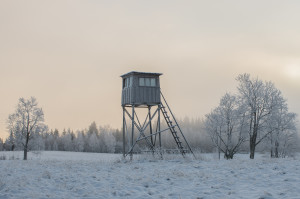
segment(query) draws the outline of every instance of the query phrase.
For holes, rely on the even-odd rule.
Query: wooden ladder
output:
[[[187,152],[193,153],[191,154],[194,156],[195,160],[196,158],[187,141],[181,130],[181,129],[176,120],[162,93],[161,94],[161,95],[166,105],[165,107],[163,103],[161,103],[161,112],[162,112],[168,126],[177,145],[179,151],[184,157]],[[183,142],[185,142],[187,148],[186,150],[183,146]],[[168,113],[167,109],[168,109],[171,115],[168,115]],[[180,140],[180,134],[183,139],[184,140]],[[179,131],[178,133],[176,130],[176,126]],[[172,118],[173,120],[173,121],[171,120]]]
[[[161,108],[161,110],[168,126],[176,143],[178,148],[180,152],[183,156],[186,154],[186,151],[182,145],[182,143],[179,136],[178,136],[177,132],[175,128],[178,124],[174,124],[173,126],[173,123],[170,118],[170,115],[169,117],[167,110],[166,112],[166,107],[162,105]]]

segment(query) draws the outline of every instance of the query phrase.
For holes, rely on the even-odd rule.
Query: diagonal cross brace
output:
[[[154,151],[154,147],[148,139],[149,138],[145,136],[144,132],[147,127],[155,116],[158,111],[158,109],[157,109],[154,114],[150,117],[148,123],[146,124],[145,125],[146,121],[146,119],[142,127],[139,125],[134,121],[133,122],[136,127],[139,131],[140,132],[140,136],[139,137],[131,148],[128,153],[130,153],[133,149],[133,148],[137,142],[138,141],[139,141],[141,136],[143,136],[146,141],[146,142],[149,146],[152,151]],[[124,109],[126,113],[131,120],[133,120],[133,119],[129,112],[125,109]]]

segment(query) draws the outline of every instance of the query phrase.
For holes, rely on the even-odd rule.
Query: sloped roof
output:
[[[123,77],[131,75],[146,75],[155,76],[159,76],[163,74],[161,73],[156,73],[142,72],[132,71],[130,72],[129,72],[120,76],[121,77]]]

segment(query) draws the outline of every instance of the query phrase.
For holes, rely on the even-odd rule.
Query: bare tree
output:
[[[33,97],[31,97],[31,98],[27,100],[23,98],[20,98],[15,113],[9,115],[8,120],[8,129],[12,132],[14,133],[15,137],[18,137],[20,141],[23,146],[24,152],[24,160],[27,160],[28,145],[29,141],[31,138],[33,133],[38,131],[41,125],[43,125],[44,119],[44,115],[42,109],[38,107],[38,105],[37,100]]]
[[[214,144],[218,147],[219,157],[220,159],[220,151],[224,152],[224,157],[227,159],[232,159],[235,153],[238,152],[240,146],[245,140],[244,136],[245,128],[245,115],[238,103],[236,97],[227,93],[221,98],[219,106],[210,113],[206,115],[206,120],[205,124],[207,132],[209,133]]]
[[[245,112],[248,118],[248,122],[249,128],[248,132],[249,136],[250,156],[251,159],[254,159],[255,151],[256,146],[263,140],[272,133],[275,129],[274,127],[270,128],[267,124],[272,114],[278,110],[280,104],[281,94],[279,90],[275,88],[274,84],[270,82],[264,82],[258,79],[250,79],[250,74],[242,74],[237,77],[237,81],[239,81],[238,92],[239,90],[239,98],[241,102],[246,108]]]
[[[297,114],[288,112],[288,107],[286,101],[283,97],[279,97],[278,99],[278,103],[279,105],[277,110],[273,112],[269,118],[268,122],[268,131],[273,132],[268,136],[270,143],[270,149],[271,157],[279,158],[280,157],[284,157],[286,154],[291,145],[296,133],[296,115]]]

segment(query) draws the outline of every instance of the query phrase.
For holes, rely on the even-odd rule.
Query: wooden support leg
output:
[[[125,107],[123,107],[123,158],[125,158],[125,152],[126,154],[125,149],[125,142],[126,144],[125,135],[125,125],[126,127],[125,122],[126,122],[125,117]]]
[[[131,142],[131,146],[133,149],[134,142],[133,144],[134,140],[134,124],[135,126],[134,122],[134,118],[135,114],[134,105],[132,107],[132,127]],[[130,155],[130,160],[132,160],[133,156],[133,150],[132,148]]]

